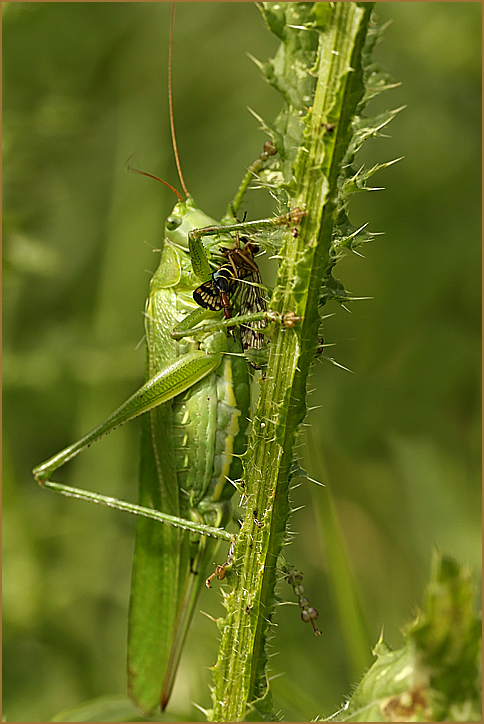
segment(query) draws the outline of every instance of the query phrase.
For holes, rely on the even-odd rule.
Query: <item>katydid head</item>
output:
[[[175,205],[171,213],[167,218],[165,224],[165,237],[172,243],[188,252],[188,235],[195,229],[199,229],[204,227],[217,225],[217,221],[207,215],[197,207],[192,198],[189,195],[185,201],[181,201]]]
[[[153,174],[140,170],[128,165],[128,171],[149,177],[162,183],[175,193],[179,200],[166,220],[165,225],[165,235],[171,242],[188,250],[188,234],[194,229],[217,224],[215,220],[205,214],[197,208],[191,196],[187,192],[185,201],[178,190],[169,183]]]

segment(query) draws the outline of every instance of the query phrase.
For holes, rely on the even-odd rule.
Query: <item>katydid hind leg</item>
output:
[[[34,478],[42,485],[49,478],[52,473],[77,455],[102,436],[116,427],[129,421],[155,407],[172,399],[212,372],[220,364],[221,358],[220,353],[211,356],[199,351],[175,360],[161,369],[152,377],[110,416],[82,438],[48,460],[33,469]]]

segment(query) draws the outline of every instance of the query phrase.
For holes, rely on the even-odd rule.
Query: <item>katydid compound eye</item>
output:
[[[178,217],[174,216],[169,216],[166,220],[166,228],[168,231],[172,231],[179,227],[181,225],[182,221],[183,220]]]

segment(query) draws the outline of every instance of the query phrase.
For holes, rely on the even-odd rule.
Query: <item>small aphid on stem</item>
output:
[[[322,632],[318,630],[314,622],[319,616],[319,611],[310,605],[309,601],[305,595],[305,589],[302,584],[303,576],[301,572],[294,569],[290,569],[286,571],[286,580],[293,588],[294,593],[298,598],[298,604],[301,609],[301,618],[303,622],[310,622],[314,631],[315,635],[321,635]]]

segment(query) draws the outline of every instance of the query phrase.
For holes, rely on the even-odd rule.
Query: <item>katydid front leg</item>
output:
[[[169,401],[189,388],[212,372],[219,366],[222,359],[222,353],[208,355],[202,351],[196,351],[178,359],[163,369],[140,388],[119,408],[105,420],[79,440],[45,462],[34,468],[33,473],[36,480],[44,487],[49,487],[49,478],[51,474],[96,441],[102,436],[116,427],[127,422],[159,405]]]
[[[188,234],[190,257],[191,255],[193,269],[196,275],[203,281],[207,281],[210,277],[212,271],[205,255],[201,241],[201,237],[208,237],[224,235],[228,233],[233,234],[241,232],[250,234],[273,229],[278,226],[297,226],[305,214],[305,212],[297,208],[286,214],[268,219],[264,219],[245,222],[239,222],[228,225],[213,225],[194,229]]]

